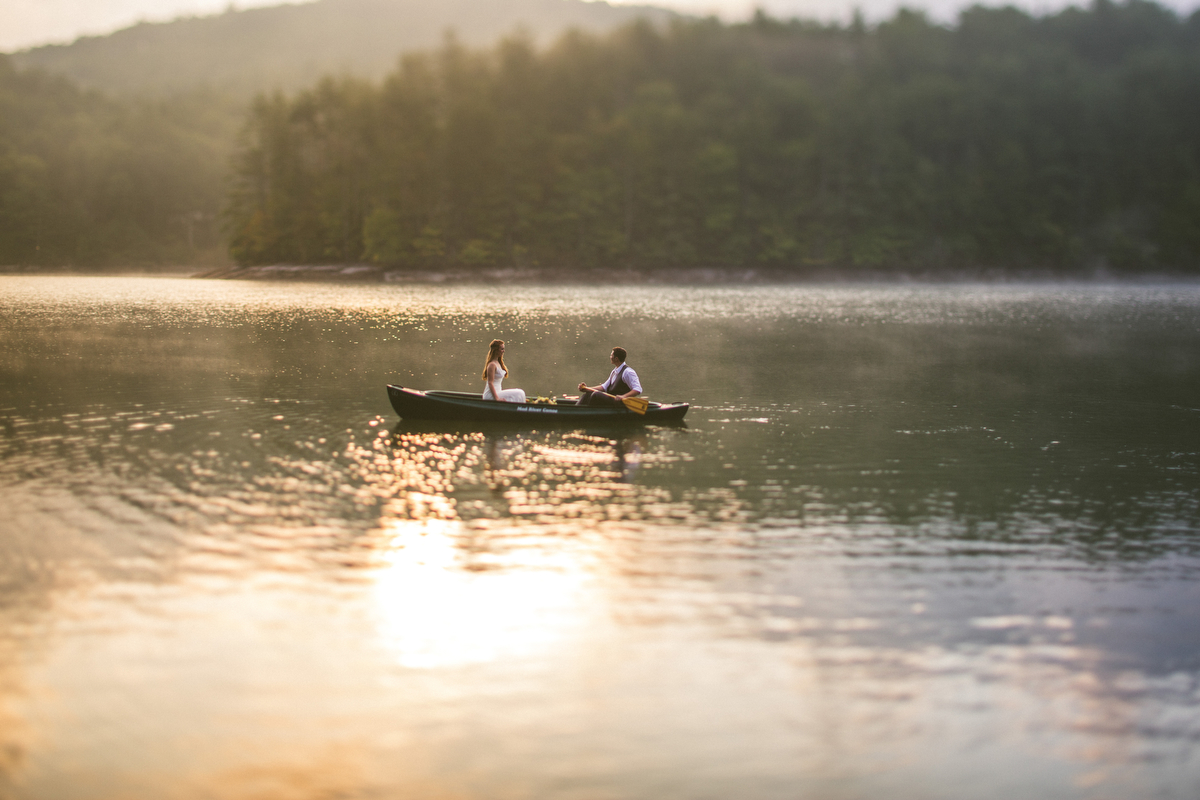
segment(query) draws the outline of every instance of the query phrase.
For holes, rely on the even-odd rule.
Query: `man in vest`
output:
[[[637,396],[643,392],[637,373],[625,363],[627,355],[625,348],[613,347],[610,358],[614,368],[608,379],[598,386],[590,387],[581,382],[578,387],[581,394],[579,405],[599,405],[620,406],[624,398]]]

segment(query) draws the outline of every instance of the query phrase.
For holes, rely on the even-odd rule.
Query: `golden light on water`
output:
[[[523,446],[519,441],[488,441],[477,435],[452,445],[444,434],[400,434],[393,437],[382,431],[368,447],[350,447],[346,456],[359,464],[376,497],[387,497],[377,530],[370,538],[378,546],[372,593],[381,643],[402,667],[425,669],[462,666],[544,654],[587,625],[594,609],[603,607],[594,597],[587,599],[589,580],[587,548],[572,545],[581,529],[595,530],[590,521],[568,520],[577,491],[558,498],[544,480],[563,481],[562,467],[592,470],[601,485],[620,490],[611,480],[614,455],[607,439],[588,447]],[[476,489],[467,505],[476,514],[481,507],[499,506],[506,515],[535,516],[534,509],[548,509],[563,528],[561,537],[546,536],[545,518],[535,536],[528,528],[529,520],[503,522],[489,516],[463,520],[452,485]],[[530,538],[540,543],[533,547],[521,544]],[[543,499],[532,504],[528,483],[534,495]]]
[[[586,290],[532,287],[495,318],[496,287],[343,287],[191,281],[7,278],[0,283],[0,456],[0,798],[535,797],[653,797],[665,792],[698,797],[1172,797],[1196,783],[1200,685],[1193,640],[1197,617],[1195,412],[1179,376],[1194,382],[1200,291],[1029,288]],[[685,428],[529,430],[398,421],[386,408],[383,380],[469,390],[478,383],[477,345],[503,326],[521,388],[550,391],[563,376],[607,374],[605,344],[658,341],[637,354],[647,376],[694,402]]]
[[[525,554],[520,568],[472,568],[458,543],[464,536],[463,524],[457,520],[427,519],[423,520],[392,520],[383,529],[390,543],[380,556],[380,566],[372,587],[380,640],[403,667],[426,669],[492,662],[501,658],[526,657],[543,653],[559,642],[588,615],[582,597],[587,579],[580,567],[566,558],[540,554]]]

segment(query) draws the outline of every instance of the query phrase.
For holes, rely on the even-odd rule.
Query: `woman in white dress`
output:
[[[526,401],[526,396],[524,391],[520,389],[502,389],[502,381],[508,373],[504,360],[505,344],[502,340],[496,339],[490,343],[488,356],[483,373],[483,378],[485,382],[485,389],[482,396],[484,400],[497,400],[505,402],[522,403]]]

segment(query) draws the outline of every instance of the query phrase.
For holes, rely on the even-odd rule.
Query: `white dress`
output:
[[[507,376],[507,372],[503,369],[498,367],[497,372],[497,377],[494,382],[500,395],[498,399],[504,402],[522,403],[526,401],[526,397],[525,392],[521,389],[502,389],[502,379]],[[482,396],[484,400],[493,400],[497,399],[492,393],[490,383],[485,380],[485,389]]]

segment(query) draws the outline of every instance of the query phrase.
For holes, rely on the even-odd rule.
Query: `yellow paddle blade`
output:
[[[645,415],[649,402],[644,397],[636,396],[621,399],[626,408],[638,414]]]

